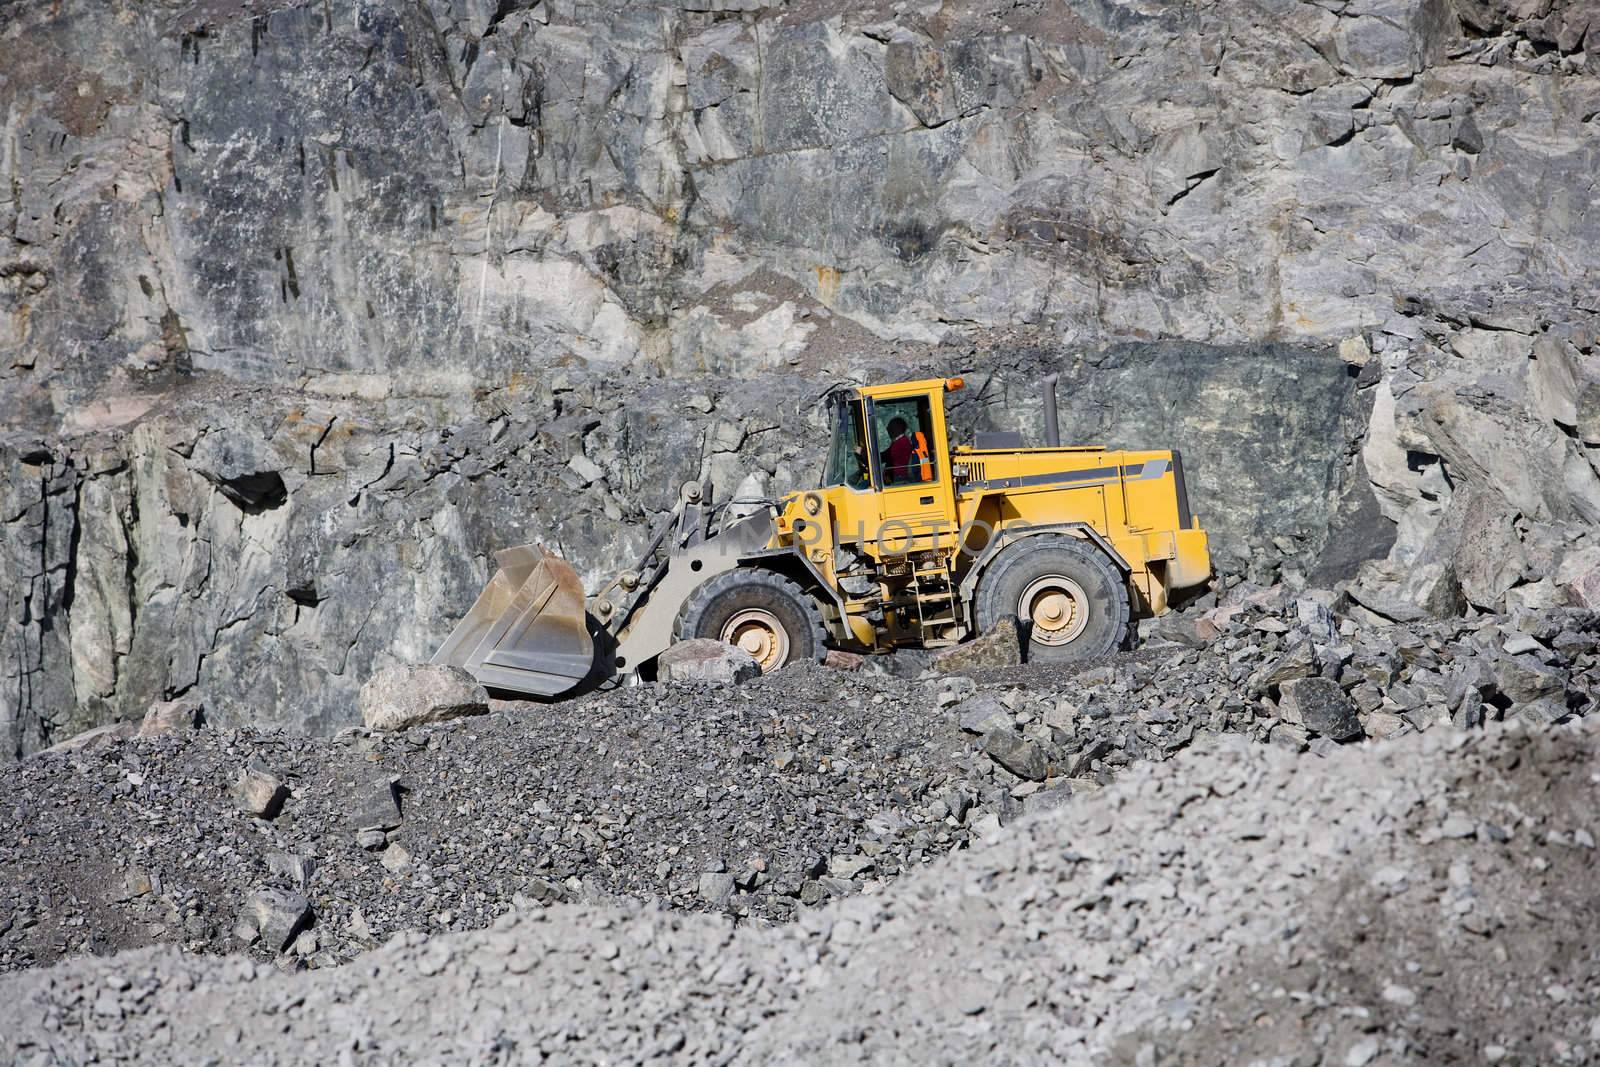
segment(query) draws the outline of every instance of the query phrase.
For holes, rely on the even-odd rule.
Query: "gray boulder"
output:
[[[273,818],[278,814],[289,794],[287,789],[279,778],[262,768],[252,765],[242,770],[231,791],[237,805],[242,811],[256,818]]]
[[[725,906],[732,897],[735,886],[735,878],[733,874],[718,872],[704,872],[700,877],[698,885],[698,895],[702,901],[716,907]]]
[[[1318,677],[1289,680],[1281,686],[1282,698],[1279,705],[1289,719],[1297,719],[1306,730],[1337,740],[1349,740],[1363,736],[1363,729],[1355,708],[1348,697],[1338,684],[1328,679]]]
[[[246,899],[238,929],[241,934],[259,936],[263,942],[278,951],[286,950],[302,930],[309,926],[313,918],[313,912],[306,898],[297,893],[275,888],[261,888],[252,892]]]
[[[430,665],[401,665],[382,671],[367,682],[360,692],[359,703],[365,725],[371,730],[396,731],[424,724],[488,713],[488,692],[466,671],[452,666]]]
[[[1558,584],[1565,590],[1576,605],[1592,610],[1600,610],[1600,546],[1588,545],[1571,553],[1562,561],[1557,577]]]
[[[1007,770],[1021,778],[1036,781],[1042,780],[1048,775],[1049,761],[1043,750],[1034,742],[1025,738],[1007,728],[993,731],[984,737],[983,751]]]
[[[267,864],[269,872],[290,882],[302,893],[307,891],[311,878],[320,865],[316,858],[308,854],[286,852],[281,850],[274,850],[267,853]]]
[[[1168,641],[1195,648],[1203,647],[1217,635],[1218,630],[1199,614],[1173,611],[1140,624],[1150,638]]]
[[[1569,677],[1564,670],[1545,665],[1532,655],[1502,656],[1495,661],[1494,668],[1497,687],[1503,695],[1518,704],[1534,702],[1547,695],[1560,692],[1565,686]]]
[[[657,662],[657,679],[663,683],[689,682],[712,682],[726,684],[738,684],[759,677],[761,670],[755,659],[743,650],[713,639],[695,638],[674,644],[659,656]]]
[[[1468,602],[1492,610],[1503,605],[1505,595],[1522,577],[1528,563],[1515,529],[1516,515],[1495,492],[1477,492],[1470,495],[1463,511],[1459,547],[1456,552],[1455,567],[1462,591]]]
[[[1302,640],[1293,646],[1273,663],[1265,679],[1268,684],[1280,684],[1291,680],[1310,677],[1317,672],[1317,664],[1314,650],[1310,640]]]
[[[390,776],[352,783],[347,794],[347,819],[350,827],[358,832],[372,830],[383,832],[400,827],[402,820],[399,782]]]
[[[960,728],[967,732],[980,735],[984,735],[996,730],[1009,729],[1014,717],[992,693],[981,693],[970,698],[956,706]]]

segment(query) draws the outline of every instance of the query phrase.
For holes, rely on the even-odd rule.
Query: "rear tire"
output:
[[[826,655],[824,627],[815,600],[797,584],[771,571],[741,568],[714,577],[695,590],[684,603],[674,624],[674,639],[707,638],[724,641],[749,651],[766,674],[794,662],[819,661]]]
[[[1125,580],[1107,556],[1091,543],[1066,534],[1032,536],[1006,548],[982,575],[977,589],[976,618],[980,633],[988,633],[1002,616],[1015,615],[1028,635],[1027,656],[1030,662],[1077,663],[1099,659],[1118,649],[1127,635],[1131,605]]]

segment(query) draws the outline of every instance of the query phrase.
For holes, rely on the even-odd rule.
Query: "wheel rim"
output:
[[[754,658],[764,673],[782,666],[789,658],[790,642],[786,630],[773,613],[764,609],[751,608],[740,611],[730,618],[722,629],[721,640],[744,650]]]
[[[1039,577],[1026,587],[1019,598],[1017,612],[1019,618],[1032,623],[1031,641],[1047,645],[1065,645],[1080,636],[1088,624],[1090,612],[1088,597],[1079,583],[1065,575],[1051,574]]]

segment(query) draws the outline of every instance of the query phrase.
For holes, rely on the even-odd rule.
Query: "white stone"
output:
[[[418,725],[485,713],[489,710],[487,691],[466,671],[452,666],[434,665],[401,665],[379,672],[363,686],[358,698],[364,722],[368,729],[387,731],[403,730]]]
[[[659,682],[670,683],[690,681],[738,684],[758,677],[762,673],[759,664],[748,652],[717,640],[706,638],[695,638],[675,643],[657,658],[657,675]]]

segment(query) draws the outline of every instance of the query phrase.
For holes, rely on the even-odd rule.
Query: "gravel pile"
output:
[[[1579,609],[1557,609],[1511,616],[1486,614],[1407,625],[1366,625],[1341,612],[1335,595],[1319,591],[1297,597],[1278,586],[1263,590],[1237,589],[1222,606],[1199,607],[1148,624],[1140,650],[1102,666],[1073,670],[1037,666],[972,672],[986,687],[1011,688],[1011,702],[1042,724],[1021,731],[1044,747],[1052,770],[1112,769],[1136,760],[1157,760],[1191,742],[1195,732],[1239,732],[1288,748],[1326,754],[1340,743],[1402,736],[1446,723],[1465,729],[1508,720],[1547,726],[1590,713],[1600,689],[1600,614]],[[1085,748],[1103,744],[1109,731],[1114,749],[1085,762]]]
[[[0,971],[165,942],[208,953],[250,951],[285,968],[331,966],[354,958],[399,932],[480,930],[517,908],[624,899],[780,923],[821,902],[881,889],[900,873],[1000,832],[1024,813],[1048,811],[1103,789],[1132,764],[1163,761],[1198,741],[1231,734],[1325,757],[1349,742],[1504,720],[1549,726],[1588,711],[1596,683],[1597,617],[1576,611],[1374,628],[1328,610],[1327,599],[1239,587],[1226,599],[1162,621],[1137,651],[1077,672],[1038,666],[974,667],[959,676],[919,669],[924,660],[870,661],[857,672],[802,666],[740,687],[654,686],[623,689],[551,706],[498,703],[493,714],[386,735],[349,730],[333,740],[216,729],[106,743],[40,757],[0,772]]]
[[[1228,736],[1169,763],[1144,765],[1066,810],[1021,821],[990,842],[872,893],[806,910],[794,924],[760,926],[627,904],[518,909],[472,935],[401,935],[349,966],[293,976],[242,957],[209,960],[165,947],[0,979],[0,1058],[20,1064],[118,1062],[457,1063],[585,1062],[1210,1063],[1587,1063],[1600,1047],[1600,902],[1594,897],[1600,733],[1588,724],[1534,730],[1524,725],[1471,732],[1443,728],[1370,749],[1341,749],[1324,759]]]
[[[959,730],[929,715],[924,691],[914,683],[810,667],[734,689],[684,685],[629,688],[557,705],[498,704],[495,713],[391,735],[352,730],[332,739],[212,729],[43,756],[5,770],[0,796],[0,968],[13,969],[84,951],[99,953],[164,940],[211,952],[251,948],[320,966],[342,962],[400,930],[481,928],[517,904],[630,897],[763,919],[785,919],[798,906],[856,890],[967,842],[970,826],[934,812],[967,811],[981,791],[965,771],[971,748]]]

